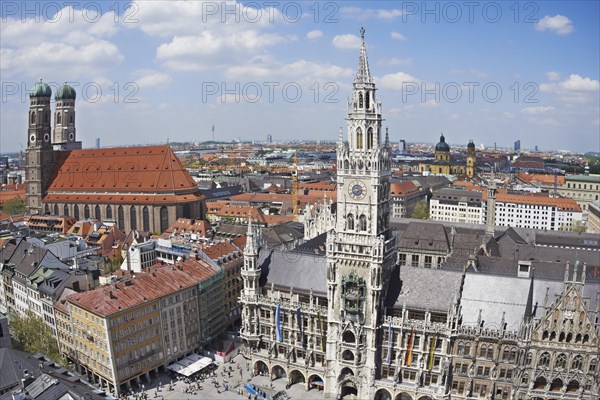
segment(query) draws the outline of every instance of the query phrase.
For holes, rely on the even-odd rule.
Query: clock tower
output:
[[[377,101],[375,84],[370,74],[364,37],[365,30],[361,28],[362,41],[357,72],[353,84],[352,99],[348,102],[347,138],[345,142],[341,130],[337,148],[337,219],[335,229],[328,234],[327,243],[328,321],[326,388],[328,396],[333,397],[354,394],[360,398],[373,398],[372,388],[379,372],[376,367],[381,362],[380,345],[382,337],[381,326],[384,314],[383,304],[390,276],[395,265],[396,256],[395,239],[389,227],[390,209],[390,149],[388,136],[382,141],[381,103]]]

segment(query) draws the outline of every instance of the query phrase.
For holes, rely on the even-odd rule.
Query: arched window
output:
[[[365,92],[365,101],[367,111],[369,108],[370,110],[370,92]]]
[[[568,343],[572,341],[572,333],[568,333],[565,340],[566,340],[567,344]]]
[[[373,147],[373,143],[374,139],[373,134],[373,128],[371,127],[368,128],[367,137],[367,147],[368,149],[372,149]]]
[[[581,334],[577,334],[575,340],[576,343],[581,342],[582,338],[582,335]]]
[[[556,339],[556,332],[554,331],[552,331],[550,335],[550,339],[549,340],[551,341]]]
[[[144,206],[142,211],[143,213],[142,217],[143,221],[143,229],[144,231],[148,231],[150,230],[149,225],[149,211],[147,206]]]
[[[359,218],[359,230],[362,231],[366,231],[367,229],[367,219],[365,215],[363,213]]]
[[[57,124],[60,124],[58,125],[62,124],[62,116],[60,112],[58,112],[57,115]]]
[[[590,363],[589,370],[589,372],[595,372],[597,369],[598,362],[597,359],[593,359]]]
[[[471,350],[471,344],[469,343],[467,343],[465,344],[464,355],[470,356]]]
[[[169,225],[169,223],[168,210],[166,206],[162,206],[160,210],[160,229],[161,233],[167,230]]]
[[[550,360],[550,355],[548,352],[544,352],[540,357],[538,364],[538,366],[549,366]]]
[[[571,369],[580,370],[582,370],[583,362],[583,358],[580,356],[576,356],[573,360],[572,362]]]
[[[76,203],[73,207],[73,215],[74,219],[79,220],[79,208],[77,204]]]
[[[562,389],[563,385],[563,383],[561,379],[557,378],[553,380],[550,386],[550,391],[559,391]]]
[[[559,336],[559,342],[563,342],[565,339],[565,333],[563,332],[561,332]]]
[[[69,116],[69,123],[72,124],[73,124],[74,120],[74,115],[72,112]]]
[[[356,130],[356,141],[357,139],[356,148],[359,149],[363,149],[363,139],[364,141],[362,129],[359,126]]]
[[[30,122],[31,124],[35,124],[35,111],[32,111],[31,113],[31,117]]]
[[[44,209],[46,214],[49,214],[50,213],[50,209],[48,204],[45,204]]]
[[[117,225],[120,230],[124,230],[124,225],[125,227],[124,220],[124,210],[122,205],[121,204],[118,208],[117,213],[118,211],[117,219],[118,217]]]
[[[347,158],[345,161],[344,159],[344,169],[347,170],[349,169],[349,162]]]
[[[347,215],[346,222],[346,229],[349,230],[354,230],[354,220],[353,213],[352,215],[351,213]]]
[[[95,207],[95,213],[94,211],[95,216],[95,220],[96,219],[100,220],[101,218],[101,214],[100,207],[101,206],[97,205]]]
[[[355,340],[355,336],[350,330],[346,330],[343,334],[342,338],[343,342],[348,343],[355,343],[356,339]]]
[[[582,342],[583,343],[587,343],[589,340],[589,335],[587,334],[585,335],[584,336]]]
[[[548,339],[549,335],[548,331],[547,330],[543,332],[542,339],[544,340]]]
[[[363,109],[363,96],[362,92],[359,92],[359,108]]]
[[[526,365],[532,365],[533,354],[532,353],[528,353],[526,357]]]
[[[89,205],[86,204],[84,207],[84,217],[85,219],[89,219],[90,217],[90,210]]]
[[[70,216],[68,206],[66,203],[63,208],[63,216]]]
[[[464,344],[463,342],[459,342],[458,345],[457,350],[457,354],[459,355],[463,355],[464,353]]]
[[[53,212],[55,216],[58,216],[59,214],[59,209],[57,204],[55,204],[53,208]]]
[[[547,381],[542,375],[535,380],[534,387],[534,389],[540,390],[544,390],[545,389],[547,384]]]
[[[112,207],[109,205],[107,205],[106,210],[106,217],[107,219],[111,219],[113,218],[112,211]]]
[[[130,229],[133,230],[137,229],[137,217],[136,210],[135,206],[131,206],[130,209]]]
[[[566,389],[566,392],[570,392],[572,393],[577,392],[580,386],[578,381],[574,380],[573,380],[569,382]]]
[[[48,112],[44,112],[44,123],[47,124],[49,123],[49,116]]]
[[[561,354],[556,358],[555,367],[558,368],[562,368],[562,369],[566,368],[566,364],[567,358],[565,354]]]

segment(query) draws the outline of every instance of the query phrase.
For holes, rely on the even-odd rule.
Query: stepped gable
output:
[[[174,194],[193,193],[197,191],[197,185],[169,146],[143,146],[99,149],[77,150],[58,152],[55,173],[48,191],[49,195],[63,192],[99,193],[144,193],[153,194],[157,193]]]

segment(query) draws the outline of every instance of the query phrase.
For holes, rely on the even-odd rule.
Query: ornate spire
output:
[[[385,146],[388,147],[389,145],[389,135],[388,128],[386,125],[386,131],[385,142]]]
[[[360,52],[358,69],[356,75],[355,82],[372,83],[372,78],[369,69],[365,43],[364,37],[365,31],[364,27],[360,29],[362,41]]]

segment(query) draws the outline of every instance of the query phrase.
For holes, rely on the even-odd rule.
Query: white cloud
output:
[[[55,79],[75,79],[86,78],[117,66],[124,58],[116,45],[109,40],[119,29],[114,12],[110,11],[98,16],[91,10],[76,10],[71,7],[63,7],[48,19],[30,18],[25,19],[6,17],[0,27],[0,35],[2,39],[0,47],[0,69],[4,76],[27,75],[36,77],[41,75]]]
[[[392,32],[391,31],[390,37],[395,40],[404,41],[408,40],[407,39],[405,36],[398,32],[394,32],[396,31]]]
[[[560,75],[558,72],[550,71],[546,73],[547,78],[551,81],[556,81],[560,79]]]
[[[137,71],[134,75],[137,76],[136,82],[140,89],[151,88],[149,87],[166,86],[172,82],[171,76],[166,73],[156,71],[148,70]]]
[[[406,73],[402,72],[398,72],[393,74],[387,74],[380,78],[381,79],[376,79],[377,85],[381,88],[395,90],[403,90],[407,84],[418,84],[422,81]]]
[[[571,74],[568,79],[557,83],[545,83],[540,85],[540,91],[560,94],[566,92],[597,92],[600,88],[600,82],[587,77],[583,77],[577,74]]]
[[[344,78],[350,78],[353,74],[352,68],[344,68],[336,65],[328,64],[321,64],[305,60],[300,60],[295,62],[286,64],[276,63],[272,61],[258,65],[233,66],[226,70],[226,75],[230,78],[265,78],[278,79],[282,78],[309,81],[328,79],[334,80]]]
[[[421,106],[427,108],[435,108],[439,107],[440,102],[433,100],[435,99],[430,99],[423,102],[422,101]]]
[[[555,109],[555,107],[551,106],[541,106],[537,107],[527,107],[521,110],[521,112],[527,114],[532,115],[545,113],[556,110]]]
[[[321,30],[315,29],[317,30],[313,30],[307,33],[306,36],[307,38],[313,40],[322,37],[323,33]]]
[[[571,21],[567,17],[560,15],[556,15],[552,17],[546,16],[539,20],[535,27],[536,30],[540,31],[544,31],[548,30],[560,35],[564,35],[573,32],[574,29]]]
[[[342,49],[356,49],[360,48],[362,41],[358,36],[351,34],[345,34],[343,35],[337,35],[333,38],[332,42],[334,47]]]
[[[557,126],[561,125],[556,119],[552,118],[538,119],[537,119],[532,118],[528,119],[528,122],[535,125],[550,126]]]

